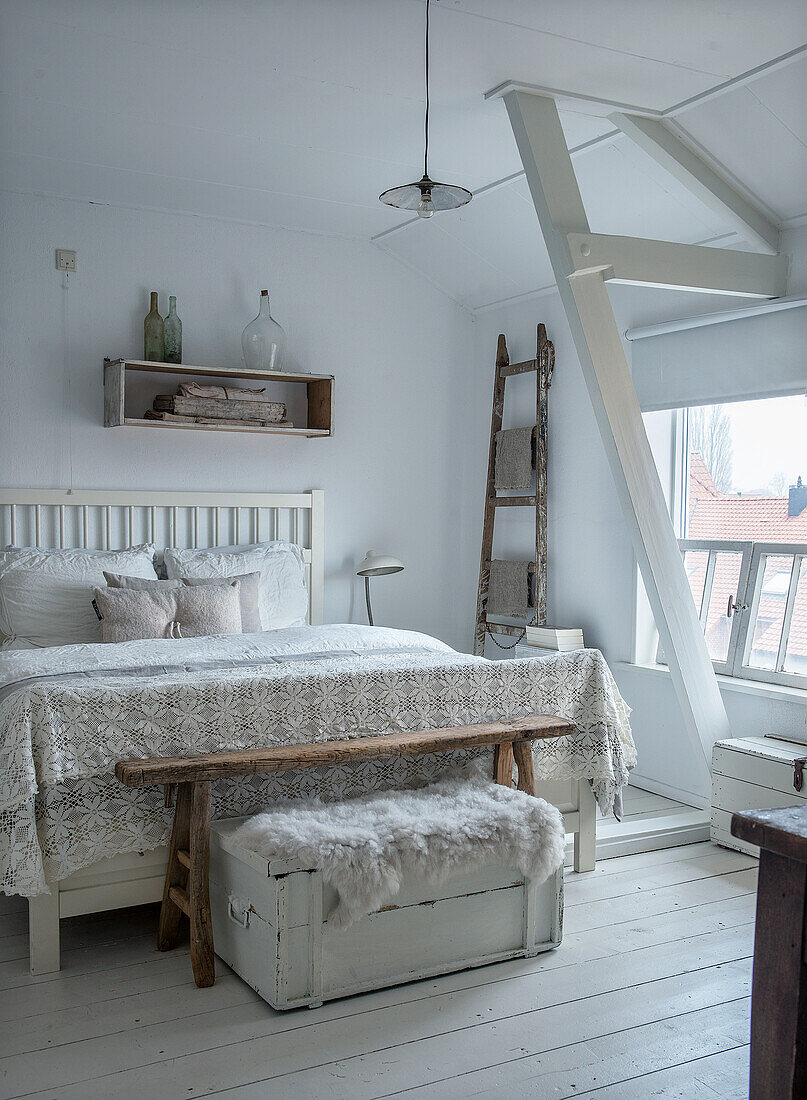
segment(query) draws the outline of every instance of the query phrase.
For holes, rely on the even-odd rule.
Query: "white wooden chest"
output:
[[[563,868],[539,886],[526,881],[520,873],[498,865],[439,884],[404,883],[394,903],[341,930],[332,929],[327,918],[336,902],[336,893],[322,881],[322,874],[295,860],[268,859],[234,844],[231,835],[244,819],[215,822],[211,832],[210,865],[210,895],[216,953],[275,1009],[316,1006],[329,999],[512,958],[530,956],[557,947],[562,937]]]
[[[768,736],[722,740],[714,745],[712,759],[712,800],[711,839],[718,844],[758,856],[759,849],[732,836],[730,830],[732,813],[740,810],[778,808],[797,805],[807,805],[807,770],[801,792],[794,787],[794,761],[807,756],[807,745]]]

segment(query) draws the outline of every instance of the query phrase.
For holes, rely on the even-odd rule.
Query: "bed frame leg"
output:
[[[596,863],[596,803],[591,784],[586,780],[577,780],[579,820],[579,831],[574,834],[574,849],[573,864],[575,872],[594,871]]]
[[[29,918],[29,953],[31,974],[42,975],[60,971],[60,919],[59,882],[49,883],[51,893],[28,898]]]

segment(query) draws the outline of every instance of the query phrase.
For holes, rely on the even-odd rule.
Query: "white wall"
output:
[[[480,388],[487,387],[488,417],[496,334],[505,332],[512,361],[534,356],[536,323],[543,320],[556,348],[556,367],[550,395],[549,550],[548,618],[552,624],[583,626],[586,643],[603,649],[627,702],[633,707],[632,721],[638,752],[637,779],[699,804],[708,801],[709,792],[700,779],[690,743],[682,736],[680,712],[668,673],[618,666],[632,660],[636,565],[560,300],[555,293],[477,315],[476,358]],[[620,329],[728,308],[724,298],[616,286],[611,296]],[[734,736],[767,734],[804,738],[805,703],[721,689]],[[534,422],[534,377],[526,376],[508,383],[507,426]],[[527,554],[534,545],[529,516],[507,512],[508,529],[497,520],[497,529],[504,534],[498,553]],[[794,259],[788,294],[807,290],[807,229],[784,234],[784,248]],[[697,330],[713,341],[716,369],[721,368],[719,336],[725,325]],[[481,514],[481,481],[477,504]]]
[[[469,473],[483,445],[467,428],[474,396],[469,388],[472,326],[469,314],[369,243],[224,221],[7,193],[0,194],[0,231],[5,244],[0,309],[0,485],[13,487],[141,488],[294,491],[320,487],[326,491],[326,620],[364,621],[363,593],[352,571],[369,546],[401,557],[406,572],[374,582],[374,609],[378,623],[424,630],[467,649],[472,631],[478,553],[464,536]],[[274,313],[287,330],[291,368],[335,374],[335,435],[321,440],[103,426],[102,358],[140,355],[149,289],[159,290],[164,311],[168,293],[176,293],[183,326],[185,363],[239,366],[241,329],[257,312],[259,289],[269,286]],[[54,268],[56,247],[78,250],[78,272],[68,280]]]

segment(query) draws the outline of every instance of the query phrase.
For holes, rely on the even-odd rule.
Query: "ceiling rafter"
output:
[[[593,270],[602,271],[604,280],[634,285],[754,298],[777,298],[785,293],[787,278],[787,257],[624,236],[586,233],[571,233],[566,236],[570,258],[575,274],[583,274]]]
[[[609,117],[610,121],[657,163],[667,171],[747,242],[770,253],[777,253],[779,248],[779,229],[762,212],[749,202],[692,150],[686,146],[661,121],[615,111]]]
[[[519,84],[520,88],[552,97],[564,110],[607,118],[616,112],[632,114],[652,119],[673,121],[686,112],[751,82],[766,74],[775,72],[807,56],[807,42],[785,53],[662,110],[627,104],[588,95],[565,89],[557,89],[536,85]],[[613,141],[623,133],[618,127],[568,150],[574,156]],[[475,196],[487,193],[525,176],[523,170],[490,182],[474,191]],[[373,242],[399,232],[416,223],[418,219],[413,217],[370,237]],[[508,86],[515,87],[518,82],[506,81],[484,93],[486,99],[501,97]],[[765,204],[745,188],[748,201],[761,208]],[[715,158],[711,158],[713,165],[722,175],[731,176]],[[676,128],[687,134],[679,122]]]

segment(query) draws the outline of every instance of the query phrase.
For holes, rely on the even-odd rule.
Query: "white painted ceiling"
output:
[[[480,191],[468,207],[386,233],[410,219],[378,203],[379,191],[420,176],[422,161],[422,0],[1,0],[0,13],[0,187],[87,200],[185,212],[371,239],[470,309],[550,285],[551,274],[523,177],[485,191],[521,168],[503,105],[482,93],[508,78],[659,110],[671,109],[679,133],[781,225],[799,224],[807,215],[807,53],[699,103],[698,97],[807,43],[807,3],[802,0],[441,0],[432,5],[432,175]],[[570,149],[595,142],[573,155],[592,230],[686,241],[733,240],[724,225],[631,143],[584,107],[561,115]]]

